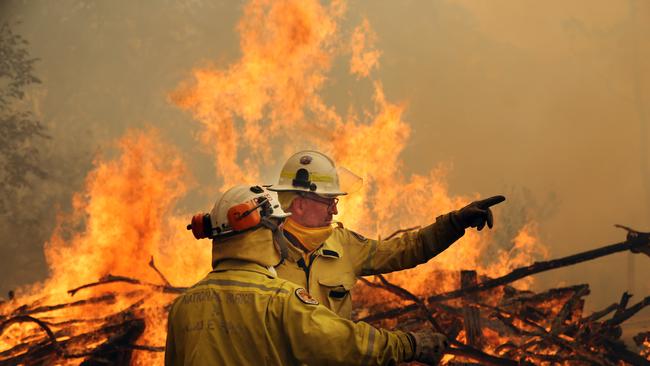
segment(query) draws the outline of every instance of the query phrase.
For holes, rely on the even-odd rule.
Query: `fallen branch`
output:
[[[607,315],[613,311],[617,309],[618,305],[617,303],[613,303],[603,310],[597,311],[593,313],[587,317],[581,320],[581,322],[585,323],[586,322],[592,322],[597,320]]]
[[[620,324],[631,317],[638,312],[649,305],[650,305],[650,295],[639,302],[632,306],[626,309],[616,312],[612,319],[605,321],[605,324],[611,326]]]
[[[14,310],[13,315],[27,315],[57,310],[65,308],[72,307],[88,305],[102,303],[114,303],[116,299],[116,295],[112,293],[109,293],[104,295],[88,299],[76,301],[71,303],[67,303],[47,306],[40,306],[36,308],[30,309],[27,307],[19,307],[18,309]]]
[[[150,287],[165,293],[172,293],[179,294],[184,292],[188,287],[175,287],[164,285],[159,285],[141,281],[137,279],[121,276],[116,276],[109,274],[100,279],[98,282],[83,285],[79,287],[69,290],[68,293],[73,297],[79,290],[83,289],[107,284],[112,283],[116,283],[120,282]]]
[[[160,277],[163,281],[166,286],[169,287],[173,287],[163,274],[158,269],[155,265],[153,256],[151,256],[149,263],[149,265]]]
[[[16,316],[9,319],[0,324],[0,336],[4,331],[4,330],[10,326],[11,324],[25,322],[31,322],[36,323],[39,327],[45,331],[49,339],[57,354],[62,355],[65,353],[63,349],[59,344],[54,334],[47,324],[40,320],[36,318],[26,315],[22,315],[20,316]]]
[[[494,279],[482,282],[474,286],[441,294],[430,296],[427,300],[430,302],[443,301],[458,298],[504,285],[518,280],[531,275],[587,261],[616,253],[634,249],[650,245],[650,238],[646,235],[631,237],[628,233],[628,240],[596,249],[561,258],[553,260],[541,262],[536,262],[531,265],[524,267],[520,267],[505,275]]]
[[[153,352],[164,352],[166,347],[162,346],[150,346],[144,345],[130,344],[125,346],[127,348],[134,349],[132,350],[137,350]]]
[[[81,365],[118,364],[125,364],[123,360],[130,358],[130,350],[143,348],[152,348],[145,350],[158,352],[159,347],[139,346],[131,344],[137,339],[144,329],[144,320],[132,317],[126,313],[122,316],[126,319],[116,324],[107,323],[109,325],[84,333],[70,337],[62,341],[58,341],[55,334],[46,326],[47,340],[31,344],[20,344],[12,349],[0,353],[0,366],[11,366],[19,364],[39,365],[44,364],[58,364],[60,359],[90,358]],[[101,337],[106,337],[106,341],[100,346],[80,352],[69,352],[67,349],[75,345],[86,344]],[[116,362],[101,363],[102,359],[117,360]],[[24,353],[16,354],[26,348],[30,351]],[[38,323],[38,319],[33,318],[28,321],[34,321]]]
[[[144,331],[145,327],[145,323],[143,319],[133,319],[126,322],[119,328],[115,330],[105,342],[94,349],[88,357],[81,364],[81,366],[90,366],[107,364],[120,366],[122,365],[126,366],[130,365],[133,348],[131,347],[131,343],[136,341]]]

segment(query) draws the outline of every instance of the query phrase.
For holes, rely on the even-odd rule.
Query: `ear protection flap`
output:
[[[232,232],[223,233],[224,237],[259,227],[262,223],[262,216],[272,212],[271,204],[267,198],[259,198],[232,207],[228,210],[227,215],[228,225],[232,228]],[[210,214],[204,213],[193,216],[191,223],[187,226],[187,230],[191,230],[196,239],[212,238],[222,233],[223,229],[219,227],[213,229]]]
[[[232,207],[228,210],[227,217],[229,224],[233,230],[239,232],[258,226],[261,221],[261,217],[260,213],[257,209],[260,205],[256,205],[252,200]]]
[[[193,235],[197,239],[209,238],[212,237],[212,227],[211,222],[210,215],[206,213],[201,213],[193,216],[191,222],[187,227],[187,230],[191,230]]]

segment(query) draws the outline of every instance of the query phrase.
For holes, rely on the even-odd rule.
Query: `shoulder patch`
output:
[[[306,289],[302,288],[298,288],[295,290],[295,294],[298,299],[304,303],[310,305],[317,305],[320,303],[308,293]]]
[[[362,235],[350,230],[348,231],[357,239],[362,242],[364,242],[368,241],[368,239]]]

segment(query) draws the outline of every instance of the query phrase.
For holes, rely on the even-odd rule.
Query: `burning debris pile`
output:
[[[137,279],[109,274],[97,281],[68,291],[71,301],[58,304],[45,305],[48,299],[39,299],[29,304],[17,304],[13,301],[0,304],[0,360],[0,365],[48,365],[52,364],[113,365],[160,364],[165,344],[147,345],[140,344],[147,324],[159,334],[165,334],[165,320],[168,307],[176,296],[184,291],[185,287],[173,287],[157,269],[152,258],[149,265],[155,272],[159,273],[162,284],[147,283]],[[87,288],[104,287],[104,291],[99,296],[84,297],[80,294]],[[162,322],[152,325],[150,321],[153,312]],[[110,312],[117,303],[126,304],[124,308],[115,312]],[[133,354],[134,350],[141,352],[136,358]],[[111,290],[110,286],[120,285]]]
[[[461,289],[434,295],[421,299],[402,288],[391,283],[384,276],[376,276],[374,281],[362,280],[367,286],[359,291],[362,299],[367,298],[370,291],[380,288],[388,293],[380,304],[365,301],[358,319],[386,327],[397,326],[406,330],[429,326],[449,336],[452,347],[445,361],[447,365],[487,365],[558,364],[585,365],[650,365],[650,333],[643,332],[634,337],[635,344],[642,349],[640,355],[628,349],[621,340],[621,324],[650,304],[650,295],[630,306],[631,295],[624,292],[619,302],[591,314],[584,314],[584,297],[589,294],[589,286],[585,284],[553,289],[540,293],[519,290],[507,285],[528,275],[578,263],[614,253],[628,250],[650,254],[650,233],[641,233],[624,227],[628,232],[627,241],[551,261],[539,262],[515,270],[498,278],[483,278],[478,284],[476,271],[460,271]],[[407,306],[392,307],[388,304],[398,301],[412,302]]]
[[[362,278],[363,284],[355,293],[357,303],[355,314],[357,319],[386,327],[408,330],[429,326],[448,335],[452,347],[442,363],[448,365],[510,365],[541,364],[601,365],[650,365],[650,332],[640,333],[633,339],[642,351],[637,353],[627,348],[621,340],[621,324],[650,304],[650,296],[630,305],[631,294],[624,293],[620,301],[592,314],[584,314],[583,306],[590,287],[585,284],[553,289],[540,293],[518,290],[508,284],[533,274],[627,250],[650,252],[650,233],[641,233],[628,229],[627,241],[570,256],[519,268],[499,278],[486,278],[473,271],[460,271],[461,289],[432,295],[422,299],[380,275],[371,280]],[[162,364],[163,343],[148,344],[143,335],[147,326],[164,333],[165,322],[150,323],[151,315],[163,320],[173,299],[186,288],[172,286],[151,258],[149,269],[159,277],[159,283],[151,283],[132,278],[108,274],[98,281],[68,291],[71,301],[55,304],[48,303],[48,299],[39,299],[26,305],[10,301],[0,304],[0,365],[47,365],[51,364],[118,365]],[[104,288],[99,296],[82,297],[83,292],[92,289]],[[109,312],[117,304],[123,304],[120,311]]]

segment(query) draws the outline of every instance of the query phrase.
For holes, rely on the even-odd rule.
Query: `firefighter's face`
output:
[[[325,198],[312,193],[308,193],[299,196],[294,199],[291,205],[292,219],[299,224],[308,227],[314,228],[328,226],[332,224],[333,215],[338,214],[337,206],[338,200],[337,198]]]

